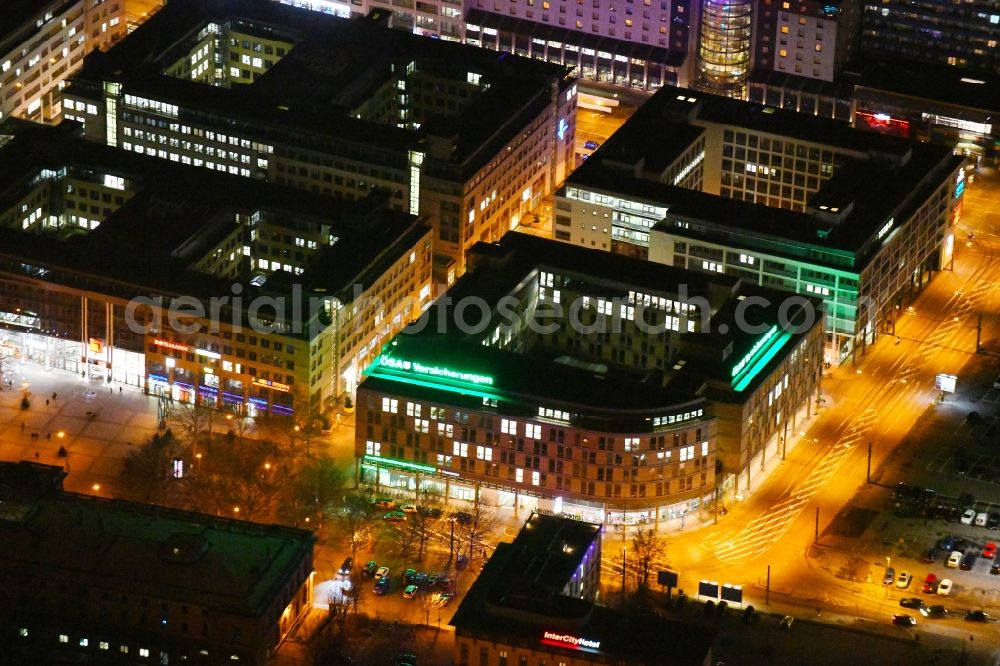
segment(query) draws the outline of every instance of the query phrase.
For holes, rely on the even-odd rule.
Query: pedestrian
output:
[[[49,398],[48,400],[47,398],[45,401],[46,406],[49,406],[50,402]]]
[[[50,432],[48,433],[47,434],[47,440],[51,441],[51,432]]]
[[[109,387],[109,393],[113,395],[113,388],[111,387]]]
[[[123,389],[120,385],[119,390],[119,394],[121,395],[123,391]]]
[[[35,459],[39,459],[40,455],[38,451],[36,451],[35,454]]]
[[[55,401],[56,401],[57,397],[57,393],[55,392],[53,392],[52,396],[52,400]]]
[[[25,424],[22,422],[20,425],[20,426],[22,433],[24,432],[25,428]]]

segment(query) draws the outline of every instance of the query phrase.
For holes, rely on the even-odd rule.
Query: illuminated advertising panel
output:
[[[600,641],[590,639],[562,633],[548,631],[544,631],[540,642],[544,644],[559,647],[568,648],[593,652],[598,652],[600,647]]]

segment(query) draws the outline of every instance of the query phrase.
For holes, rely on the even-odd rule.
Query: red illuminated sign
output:
[[[865,126],[874,131],[906,137],[909,135],[909,122],[905,120],[893,118],[887,114],[865,112],[861,111],[857,111],[856,116]]]
[[[176,351],[187,352],[191,349],[188,346],[167,340],[161,339],[154,339],[154,345]]]
[[[596,641],[567,634],[563,634],[555,632],[544,631],[543,636],[540,642],[544,644],[560,647],[591,651],[597,651],[600,647],[600,641]]]

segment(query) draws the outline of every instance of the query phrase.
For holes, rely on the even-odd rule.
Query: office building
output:
[[[762,0],[755,18],[754,69],[829,82],[835,80],[847,65],[856,57],[860,42],[861,0],[840,0],[836,2],[809,0]]]
[[[148,392],[250,415],[265,411],[304,418],[303,405],[317,413],[352,390],[361,373],[392,335],[418,316],[431,297],[432,232],[416,217],[389,208],[383,195],[352,202],[134,154],[81,139],[77,123],[65,122],[56,128],[9,120],[0,132],[0,338],[23,358],[89,376],[145,387]]]
[[[391,14],[388,21],[389,27],[424,36],[459,42],[464,40],[463,0],[422,0],[418,3],[387,0],[273,0],[283,4],[346,18],[356,18],[365,15],[374,10],[382,10]]]
[[[913,67],[915,63],[941,64],[968,70],[974,77],[977,71],[990,75],[1000,74],[1000,8],[993,0],[968,0],[958,3],[945,0],[881,0],[881,2],[868,1],[864,4],[861,43],[862,54],[868,58],[881,61],[903,61],[902,68]]]
[[[156,158],[350,198],[364,197],[373,190],[387,191],[392,208],[426,217],[435,229],[438,277],[442,283],[464,272],[464,251],[480,240],[493,241],[515,225],[564,179],[573,159],[576,88],[564,67],[384,28],[389,13],[377,10],[368,18],[345,20],[264,0],[173,0],[116,47],[87,61],[66,92],[67,113],[83,123],[87,138]]]
[[[960,217],[964,174],[962,160],[949,149],[858,130],[837,121],[679,89],[663,89],[648,102],[567,181],[556,197],[555,237],[573,244],[642,256],[674,266],[741,277],[754,283],[825,300],[827,332],[826,361],[834,364],[870,344],[878,333],[890,330],[899,307],[951,259],[954,240],[952,228]]]
[[[594,567],[599,577],[600,555],[601,537],[598,527],[564,519],[532,515],[512,543],[500,543],[465,596],[450,623],[455,629],[454,663],[458,666],[499,663],[539,666],[549,665],[584,666],[603,664],[711,666],[716,631],[708,626],[665,620],[648,613],[631,615],[594,604],[592,599],[566,591],[580,568]]]
[[[698,43],[697,78],[693,87],[705,92],[742,99],[745,95],[745,86],[750,67],[753,4],[748,0],[702,0]]]
[[[190,512],[66,492],[62,486],[66,474],[62,468],[24,461],[0,464],[0,636],[6,664],[106,663],[195,664],[246,664],[262,666],[312,605],[312,565],[314,538],[311,532],[274,525],[262,525]]]
[[[780,448],[816,390],[820,377],[823,322],[818,299],[784,304],[783,295],[750,287],[736,278],[680,269],[512,232],[497,245],[482,244],[474,250],[474,269],[437,301],[416,324],[397,336],[367,372],[357,391],[356,457],[361,482],[406,492],[430,492],[452,499],[486,501],[489,505],[557,511],[595,523],[656,523],[697,511],[722,491],[737,494]],[[741,303],[752,295],[767,300],[744,327]],[[783,306],[787,321],[777,316]]]
[[[85,56],[94,50],[107,48],[126,35],[125,0],[4,0],[0,33],[0,121],[11,116],[42,122],[56,122],[61,114],[61,93],[68,78],[80,68]]]

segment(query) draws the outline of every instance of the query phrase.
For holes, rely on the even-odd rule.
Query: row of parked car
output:
[[[1000,528],[1000,511],[989,511],[977,509],[975,498],[966,492],[957,498],[939,497],[935,490],[900,482],[893,491],[891,500],[900,505],[904,504],[913,506],[928,518],[939,518],[952,522],[960,522],[967,525],[973,525],[993,530]]]
[[[1000,558],[998,558],[998,546],[994,541],[987,542],[981,548],[970,540],[954,536],[950,536],[941,539],[933,546],[924,552],[921,557],[922,561],[933,564],[941,554],[945,554],[944,564],[948,568],[959,568],[967,571],[972,569],[979,558],[991,560],[990,574],[1000,575]]]

